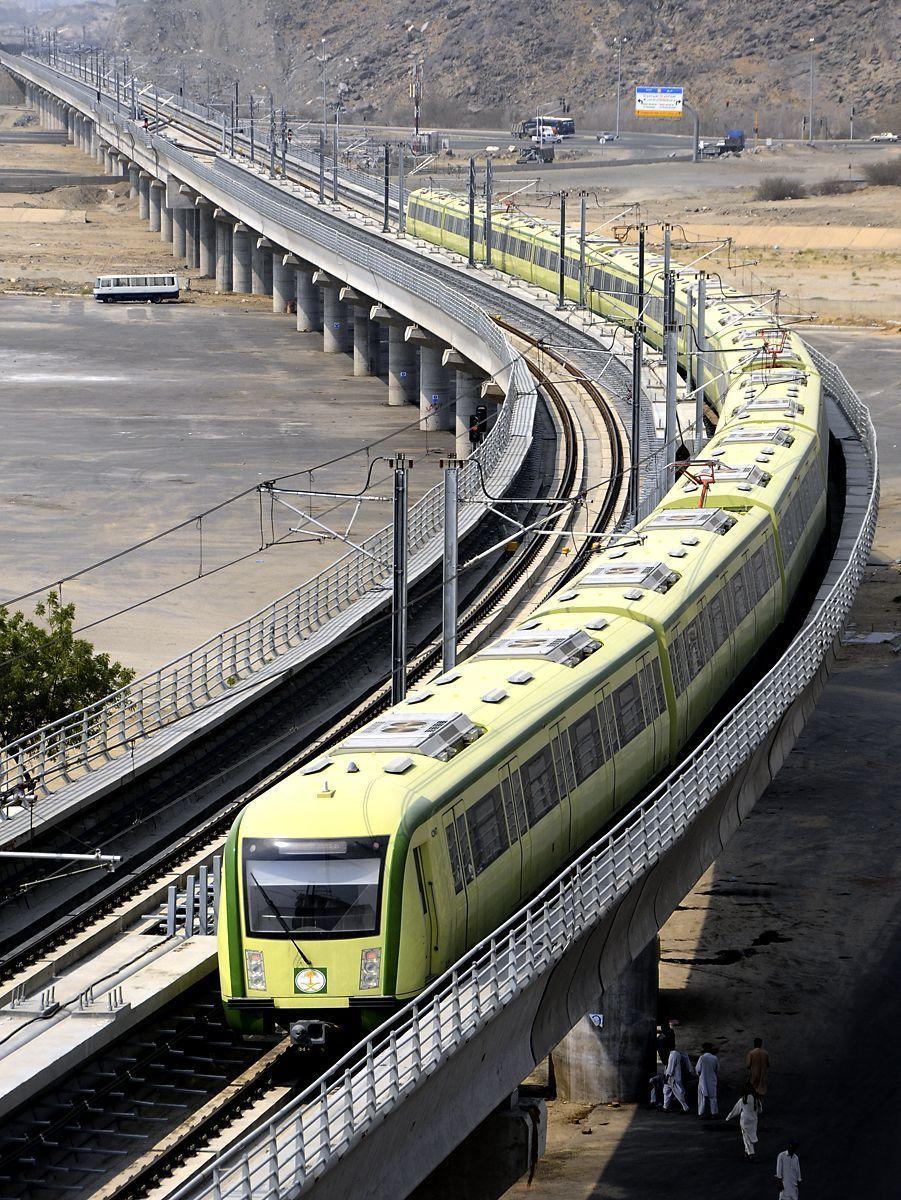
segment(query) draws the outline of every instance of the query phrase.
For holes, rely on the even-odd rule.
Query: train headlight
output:
[[[381,947],[363,949],[361,953],[359,990],[371,990],[379,987],[380,980],[381,958]]]
[[[251,990],[266,991],[266,983],[263,951],[247,949],[245,953],[245,957],[248,985]]]

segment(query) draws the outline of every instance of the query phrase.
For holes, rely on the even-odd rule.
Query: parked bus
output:
[[[177,300],[179,296],[179,278],[174,275],[110,275],[97,278],[93,291],[94,298],[102,302],[125,301],[147,301],[156,303],[166,300]]]
[[[553,133],[562,137],[575,135],[575,123],[573,118],[557,116],[541,116],[539,125],[546,130],[550,129]],[[539,122],[533,117],[524,121],[512,131],[515,137],[526,138],[537,134]]]

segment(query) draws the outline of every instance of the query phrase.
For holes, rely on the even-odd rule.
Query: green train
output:
[[[327,1043],[335,1029],[347,1035],[368,1030],[434,979],[520,907],[665,771],[784,618],[825,526],[828,439],[819,376],[800,338],[780,335],[778,352],[756,353],[768,324],[751,302],[725,290],[710,301],[705,316],[711,364],[706,398],[720,418],[705,451],[707,484],[682,476],[630,537],[593,554],[584,570],[521,623],[448,673],[438,676],[319,759],[254,799],[234,822],[225,849],[218,934],[221,990],[229,1023],[248,1034],[282,1024],[301,1047]],[[493,215],[494,264],[554,291],[559,269],[559,229],[516,213]],[[592,306],[605,317],[630,322],[635,316],[637,257],[633,248],[592,241],[586,256]],[[469,248],[466,204],[450,193],[419,191],[409,196],[409,233],[463,253]],[[649,338],[662,341],[662,262],[649,255]],[[564,269],[569,295],[578,293],[579,241],[566,239]],[[685,312],[692,272],[681,271],[676,304]],[[476,246],[484,257],[483,225],[476,226]]]

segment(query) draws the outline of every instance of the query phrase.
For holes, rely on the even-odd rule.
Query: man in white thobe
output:
[[[787,1148],[778,1155],[776,1165],[776,1178],[781,1183],[780,1200],[799,1200],[799,1185],[801,1181],[801,1173],[799,1160],[797,1154],[798,1145],[797,1141],[791,1141]]]
[[[717,1086],[718,1060],[710,1043],[704,1043],[703,1050],[696,1063],[695,1070],[698,1076],[698,1115],[703,1118],[708,1103],[710,1115],[715,1117],[718,1113]]]
[[[669,1054],[665,1070],[665,1083],[663,1091],[663,1111],[670,1111],[673,1097],[678,1101],[684,1112],[688,1112],[688,1105],[686,1101],[683,1078],[683,1059],[678,1050],[672,1049]]]

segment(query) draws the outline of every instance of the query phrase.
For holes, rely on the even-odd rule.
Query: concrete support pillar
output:
[[[251,293],[251,231],[247,226],[239,222],[234,227],[232,233],[232,290],[237,293],[246,294]]]
[[[586,1014],[552,1053],[559,1097],[570,1102],[600,1103],[647,1100],[647,1082],[653,1071],[655,1056],[654,1034],[657,1010],[658,963],[658,941],[654,939],[623,974],[609,986],[597,1000],[597,1011],[603,1018],[598,1026]]]
[[[149,207],[149,231],[159,233],[161,229],[161,216],[164,200],[165,187],[159,180],[152,180],[150,184]]]
[[[333,354],[343,353],[347,348],[347,306],[340,301],[338,288],[331,284],[322,286],[323,324],[323,352]]]
[[[114,149],[108,148],[105,154],[104,161],[104,167],[105,173],[111,176],[118,176],[118,154]]]
[[[117,173],[123,179],[129,177],[129,161],[127,156],[121,153],[117,157],[118,169]]]
[[[232,250],[233,226],[231,221],[215,219],[216,241],[216,264],[215,275],[218,292],[230,292],[232,287],[233,252]]]
[[[136,164],[130,164],[128,168],[129,192],[129,198],[134,200],[139,194],[139,179],[140,171]]]
[[[171,209],[173,225],[173,253],[176,258],[183,260],[187,259],[187,225],[189,216],[193,219],[193,209],[181,208]]]
[[[160,238],[162,242],[171,244],[173,240],[173,211],[169,206],[165,204],[165,195],[161,204],[160,215]]]
[[[416,402],[415,348],[405,340],[404,327],[400,325],[389,325],[388,397],[389,406],[396,406]]]
[[[465,371],[457,370],[456,375],[456,393],[454,409],[455,449],[456,456],[463,459],[470,454],[472,448],[469,438],[469,418],[475,411],[480,399],[480,386],[478,378]]]
[[[437,431],[447,427],[447,414],[450,410],[450,389],[449,374],[442,364],[443,348],[424,345],[420,346],[420,381],[419,392],[420,414],[420,426],[422,430]]]
[[[301,265],[295,271],[296,325],[299,332],[318,331],[322,330],[321,300],[319,288],[313,283],[313,269]]]
[[[216,235],[215,222],[209,202],[204,201],[198,204],[198,222],[199,266],[201,275],[206,278],[216,278]]]
[[[106,152],[108,148],[99,138],[99,136],[95,136],[94,143],[94,155],[95,159],[105,170],[106,164]]]
[[[274,313],[284,314],[288,311],[289,305],[295,300],[294,264],[290,261],[292,257],[277,247],[273,249],[271,258],[272,266],[272,308]],[[284,261],[287,256],[290,262],[286,265]]]
[[[152,178],[148,173],[141,171],[139,175],[139,218],[143,220],[148,220],[150,216],[150,187]]]
[[[267,239],[255,235],[252,240],[252,291],[254,295],[273,296],[273,246]]]
[[[200,219],[200,210],[196,206],[192,209],[186,210],[188,215],[186,230],[186,257],[188,266],[197,269],[201,266]]]
[[[367,301],[366,307],[354,306],[353,313],[353,363],[355,376],[364,376],[378,373],[378,363],[372,348],[373,333],[378,334],[378,324],[369,319],[369,310],[371,306]],[[376,351],[379,346],[376,342]]]

